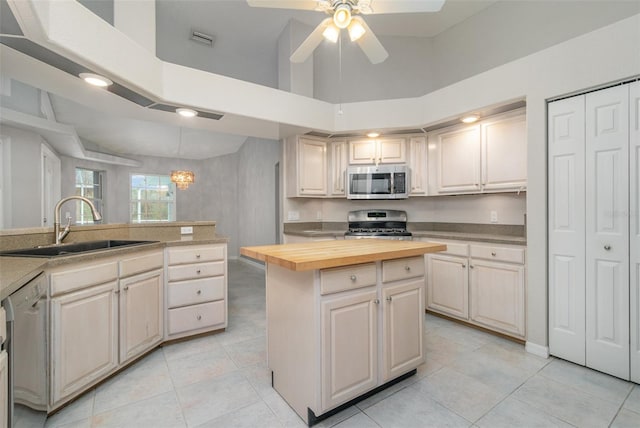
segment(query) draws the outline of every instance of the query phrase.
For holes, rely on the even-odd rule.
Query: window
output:
[[[132,174],[131,179],[130,206],[130,219],[132,223],[175,221],[176,215],[175,188],[175,184],[170,181],[170,177],[166,175]]]
[[[104,182],[104,172],[100,171],[80,168],[76,168],[75,181],[76,195],[85,197],[93,202],[99,212],[104,216],[103,186]],[[93,224],[93,219],[90,208],[84,203],[76,203],[75,224]]]

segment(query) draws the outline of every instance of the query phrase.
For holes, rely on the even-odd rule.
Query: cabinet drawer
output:
[[[490,260],[501,261],[513,263],[524,264],[525,260],[524,249],[507,247],[479,245],[473,244],[470,247],[470,254],[472,258],[480,258]]]
[[[100,264],[82,264],[83,267],[67,269],[59,272],[54,272],[50,274],[51,288],[51,295],[54,296],[58,294],[74,290],[104,283],[111,281],[115,281],[118,277],[118,265],[116,261]]]
[[[169,320],[168,327],[170,335],[180,333],[191,330],[196,330],[224,323],[225,319],[225,301],[216,301],[187,307],[172,309],[168,311]]]
[[[221,262],[197,263],[184,265],[172,266],[168,266],[168,281],[178,281],[188,279],[192,279],[201,278],[220,275],[224,275],[225,266],[224,262],[220,261]]]
[[[418,256],[419,257],[406,258],[394,260],[383,261],[382,266],[382,282],[388,282],[411,278],[422,276],[425,274],[424,257]]]
[[[225,278],[221,276],[216,277],[171,283],[168,286],[168,304],[169,308],[177,307],[208,302],[210,301],[221,300],[225,298]]]
[[[376,285],[376,268],[375,263],[364,264],[328,269],[322,269],[320,272],[320,286],[322,295],[334,293],[342,291]]]
[[[125,277],[163,267],[164,259],[162,251],[154,251],[142,254],[129,258],[125,259],[119,262],[120,266],[120,278]]]
[[[428,240],[428,242],[442,244],[447,246],[446,250],[439,253],[440,254],[446,254],[458,256],[468,257],[469,253],[469,245],[465,243],[461,243],[448,241],[436,241]]]
[[[168,249],[168,264],[171,265],[202,262],[220,260],[224,260],[225,256],[225,246],[185,246],[187,247],[171,248]]]

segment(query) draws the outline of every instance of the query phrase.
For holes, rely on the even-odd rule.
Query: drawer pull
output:
[[[392,297],[390,296],[389,295],[386,299],[386,301],[391,302],[392,301]]]
[[[201,274],[201,270],[199,268],[196,272],[198,275]]]
[[[199,322],[202,318],[202,316],[201,315],[197,315],[197,317],[196,317]]]
[[[607,245],[604,246],[604,249],[608,251],[611,250],[611,246],[607,244]]]
[[[354,276],[353,273],[350,277],[351,281],[355,282],[357,278],[355,274]]]
[[[203,292],[201,290],[197,290],[197,293],[195,294],[199,295]]]
[[[380,302],[380,300],[378,299],[374,299],[374,301],[372,301],[376,304],[379,304]]]
[[[496,256],[496,252],[491,252],[491,255],[495,257]]]
[[[405,271],[409,272],[411,270],[410,266],[406,265],[408,266],[405,266]]]
[[[196,258],[199,259],[201,258],[201,255],[200,254],[196,254]]]

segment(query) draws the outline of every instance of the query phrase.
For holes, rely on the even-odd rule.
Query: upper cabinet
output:
[[[409,161],[410,175],[410,196],[423,196],[427,194],[427,138],[423,136],[419,137],[411,137],[409,140]]]
[[[348,145],[346,141],[336,141],[328,143],[329,157],[329,167],[328,180],[329,196],[341,197],[346,197],[346,178],[345,174],[348,160]]]
[[[349,140],[349,164],[372,164],[397,163],[406,163],[406,142],[404,138],[386,138],[382,139]]]
[[[429,161],[429,194],[451,194],[505,191],[520,191],[526,189],[526,161],[527,149],[525,116],[523,109],[484,120],[478,124],[454,127],[432,133],[429,138],[430,146],[434,152]]]
[[[293,137],[286,140],[285,144],[286,192],[287,197],[319,197],[327,195],[327,144],[325,141],[303,137]]]

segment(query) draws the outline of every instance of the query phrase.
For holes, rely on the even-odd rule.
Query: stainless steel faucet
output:
[[[84,197],[74,195],[61,199],[56,205],[54,211],[54,228],[55,244],[57,245],[61,244],[62,240],[69,234],[70,230],[70,217],[64,230],[65,231],[60,232],[60,228],[61,206],[67,201],[76,199],[87,203],[91,210],[92,216],[94,221],[101,221],[102,217],[95,206],[92,201]]]

